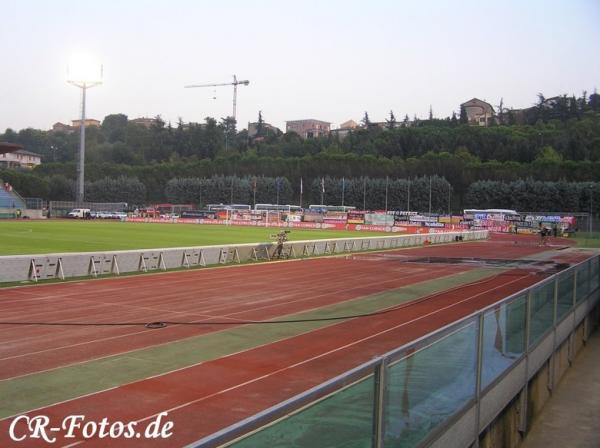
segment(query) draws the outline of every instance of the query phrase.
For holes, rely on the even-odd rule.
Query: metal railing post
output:
[[[373,418],[373,423],[372,446],[375,448],[383,448],[384,444],[385,428],[385,403],[387,387],[387,372],[388,358],[382,358],[380,363],[376,365],[374,373],[374,395]]]
[[[530,288],[527,294],[526,309],[525,336],[525,371],[524,384],[519,399],[519,412],[518,431],[524,434],[527,429],[527,419],[528,397],[529,366],[529,350],[531,334],[531,312],[533,288]]]
[[[475,392],[476,406],[476,412],[474,434],[474,440],[471,446],[475,448],[479,447],[480,416],[481,414],[481,390],[483,363],[483,350],[484,328],[484,314],[482,311],[478,318],[478,334],[477,347]]]
[[[577,286],[578,268],[573,269],[573,288],[572,307],[571,311],[573,315],[572,320],[572,327],[571,331],[569,335],[568,341],[567,360],[571,366],[574,359],[574,334],[576,326],[576,311],[575,313],[577,302]]]
[[[558,302],[559,280],[558,274],[553,281],[554,286],[553,303],[553,348],[552,353],[550,357],[549,364],[549,368],[548,389],[552,392],[554,388],[555,376],[556,357],[557,341],[557,334],[556,327],[557,329],[558,309]]]

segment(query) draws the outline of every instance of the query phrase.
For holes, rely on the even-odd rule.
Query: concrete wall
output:
[[[277,243],[253,243],[248,244],[138,250],[47,254],[36,255],[0,256],[0,282],[16,282],[20,281],[105,275],[181,268],[273,259]],[[457,232],[416,235],[402,235],[287,242],[283,252],[286,258],[299,258],[311,256],[387,249],[454,242],[457,236],[462,236],[465,241],[487,238],[487,231]]]
[[[26,216],[31,219],[42,219],[46,218],[43,215],[42,210],[32,209],[5,208],[0,208],[0,216],[3,216],[7,214],[11,215],[16,216],[17,210],[21,210],[21,215],[22,217]]]

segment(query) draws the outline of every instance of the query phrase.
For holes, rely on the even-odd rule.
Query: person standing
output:
[[[277,241],[276,255],[278,259],[281,259],[282,255],[283,249],[284,244],[288,239],[287,235],[288,231],[281,231],[276,235]]]

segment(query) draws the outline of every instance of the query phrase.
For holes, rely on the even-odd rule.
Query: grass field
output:
[[[576,239],[578,247],[593,248],[600,248],[600,232],[578,232]]]
[[[116,250],[180,247],[261,242],[271,241],[269,236],[277,232],[277,228],[264,228],[216,225],[170,224],[132,223],[97,221],[0,221],[0,255],[33,254],[47,253]],[[294,229],[289,234],[289,240],[300,240],[351,237],[383,235],[379,233],[326,230]]]

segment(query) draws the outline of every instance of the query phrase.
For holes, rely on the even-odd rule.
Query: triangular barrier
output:
[[[56,270],[55,275],[55,277],[58,277],[62,279],[63,280],[65,280],[64,269],[63,270],[62,258],[58,258]]]
[[[198,260],[197,264],[198,264],[201,266],[206,267],[206,263],[204,255],[202,250],[200,250],[198,256]]]
[[[117,256],[115,255],[113,255],[111,262],[111,268],[110,272],[113,274],[120,275],[120,271],[118,263]]]
[[[91,276],[96,277],[98,276],[98,272],[96,268],[96,260],[95,262],[93,255],[90,259],[88,269],[88,275],[93,275]]]
[[[182,257],[181,266],[183,267],[190,268],[190,257],[188,253],[184,250]]]
[[[165,264],[163,252],[160,252],[159,257],[158,263],[157,265],[157,269],[167,270],[166,264]]]
[[[296,253],[293,245],[291,245],[290,248],[289,255],[288,253],[288,258],[296,258]]]
[[[220,250],[219,259],[219,263],[222,264],[226,264],[229,254],[229,252],[224,249],[226,248],[221,248]]]
[[[148,270],[144,255],[145,254],[141,253],[138,265],[138,271],[142,270],[143,272],[147,272]]]
[[[38,280],[38,275],[35,259],[31,259],[29,272],[28,277],[29,279],[33,279],[36,283]]]

